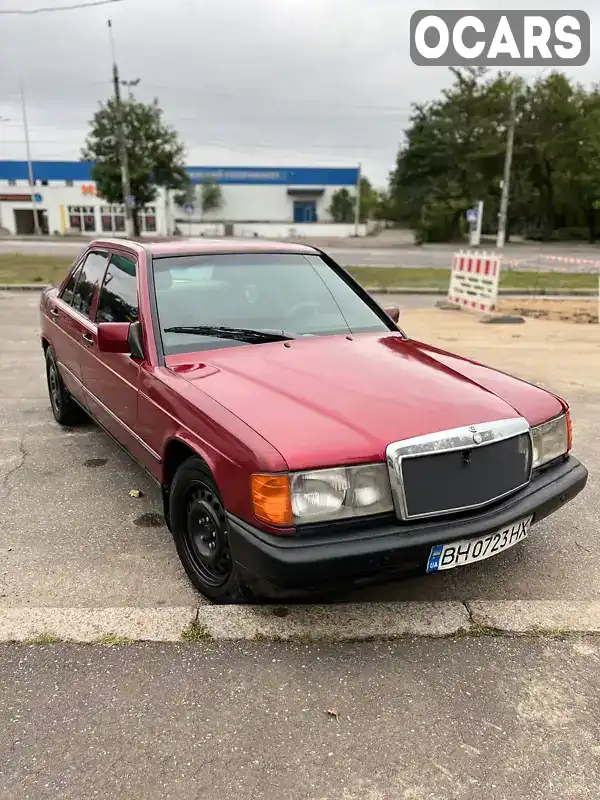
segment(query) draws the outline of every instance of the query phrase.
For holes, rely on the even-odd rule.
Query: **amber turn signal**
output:
[[[293,521],[289,479],[287,475],[276,475],[254,474],[251,480],[251,488],[254,511],[257,518],[272,525],[283,526],[291,526]]]
[[[572,421],[571,417],[570,410],[567,410],[566,413],[567,435],[567,452],[570,452],[572,448],[573,436],[572,425]]]

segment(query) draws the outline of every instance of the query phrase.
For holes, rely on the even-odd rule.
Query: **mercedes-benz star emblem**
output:
[[[483,439],[482,435],[478,432],[475,426],[470,426],[469,430],[473,435],[473,440],[475,444],[479,444],[481,443]]]

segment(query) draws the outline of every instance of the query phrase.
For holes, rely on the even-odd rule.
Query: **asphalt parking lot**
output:
[[[235,642],[200,645],[135,644],[119,647],[0,645],[0,752],[7,754],[0,770],[0,797],[6,800],[80,800],[97,797],[119,800],[368,800],[596,800],[600,772],[598,739],[600,643],[597,638],[547,639],[482,637],[474,640],[406,640],[397,642],[314,646],[273,642]]]
[[[170,535],[162,521],[157,487],[106,435],[90,423],[66,431],[58,428],[51,415],[45,384],[44,365],[39,342],[38,293],[0,293],[0,591],[0,606],[73,607],[133,606],[150,607],[192,605],[200,601],[180,567]],[[486,326],[463,314],[426,309],[408,309],[402,322],[410,334],[516,373],[565,395],[572,405],[575,430],[575,451],[591,472],[586,491],[562,511],[533,528],[529,539],[519,546],[484,563],[402,583],[348,593],[338,600],[595,600],[600,598],[600,480],[600,372],[598,365],[599,326],[531,321],[519,326]],[[141,489],[142,498],[129,497],[130,489]]]

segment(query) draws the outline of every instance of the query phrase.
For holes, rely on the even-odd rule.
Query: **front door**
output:
[[[95,336],[94,341],[88,348],[88,357],[82,364],[82,378],[92,413],[104,427],[140,461],[147,465],[148,453],[137,434],[138,397],[141,361],[128,354],[99,352]],[[111,254],[103,283],[100,289],[95,317],[96,326],[104,322],[135,322],[138,318],[137,267],[134,254],[115,251]]]
[[[295,201],[294,202],[294,223],[312,223],[317,221],[316,206],[316,201],[313,200],[309,201]]]

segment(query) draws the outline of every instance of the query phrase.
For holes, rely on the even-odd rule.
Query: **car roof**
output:
[[[192,238],[166,238],[155,237],[137,241],[122,238],[116,239],[97,239],[89,246],[125,246],[137,251],[143,249],[155,256],[170,256],[221,253],[248,253],[264,252],[314,254],[319,250],[309,245],[287,242],[281,242],[269,240],[224,238],[220,239]]]

